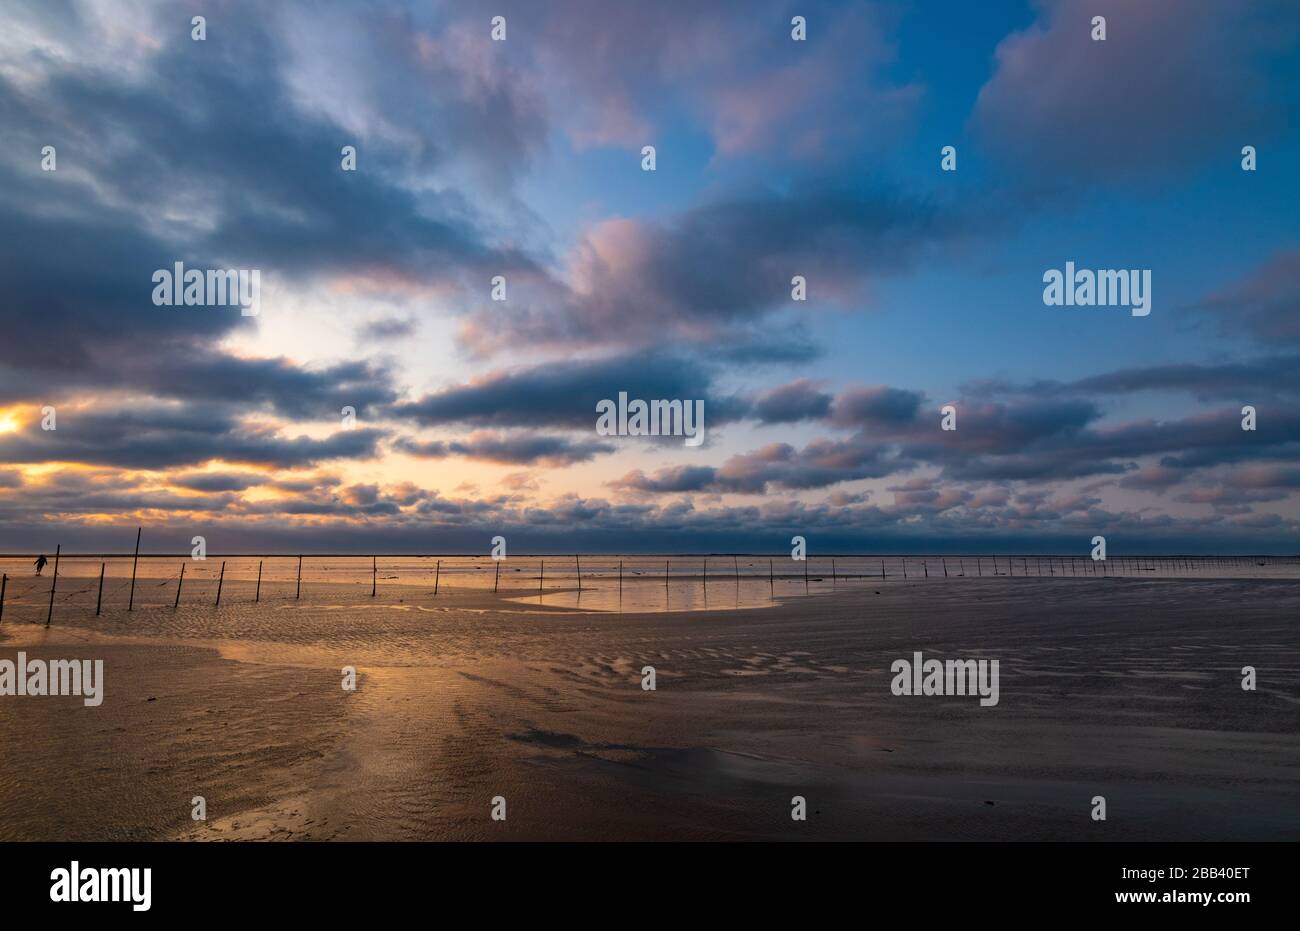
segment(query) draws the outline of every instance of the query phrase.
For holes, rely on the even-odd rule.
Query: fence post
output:
[[[55,596],[55,592],[57,584],[61,545],[56,546],[56,557],[54,563],[54,568],[46,626],[50,625],[52,618],[52,612]]]
[[[259,559],[259,566],[255,594],[255,602],[260,601],[260,584],[262,575],[263,561]]]
[[[440,560],[437,559],[435,573],[435,588],[434,595],[438,595],[440,576]]]
[[[100,616],[102,601],[102,592],[105,569],[105,565],[102,561],[101,566],[101,573],[99,579],[98,593],[97,597],[96,616]]]
[[[372,556],[372,597],[376,597],[377,585],[377,557]]]
[[[297,583],[296,587],[295,600],[299,600],[301,587],[302,556],[300,554],[298,558],[297,575]]]
[[[217,590],[216,599],[214,607],[219,607],[220,600],[223,582],[224,580],[224,571],[226,563],[223,561],[220,572],[218,588]]]
[[[133,560],[133,568],[128,610],[133,611],[133,601],[139,550],[142,528],[138,528],[136,545],[135,546],[135,554]]]
[[[0,622],[3,618],[3,613],[5,593],[7,586],[7,574],[2,574],[0,577]]]
[[[539,575],[539,597],[543,591],[544,573],[544,559],[541,560]]]
[[[575,558],[577,569],[577,576],[578,590],[582,591],[581,571],[580,556],[575,553]]]
[[[182,566],[178,582],[178,587],[174,604],[174,610],[178,607],[183,585],[183,580],[186,566],[186,562],[182,562]]]
[[[494,560],[496,568],[495,569],[494,586],[493,590],[495,594],[498,591],[499,579],[500,560]]]

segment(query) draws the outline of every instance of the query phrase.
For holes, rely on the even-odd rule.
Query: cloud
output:
[[[599,0],[578,0],[545,6],[523,0],[504,0],[492,9],[506,16],[513,36],[526,36],[524,43],[501,42],[511,59],[544,91],[552,118],[574,147],[616,146],[633,149],[663,136],[684,115],[709,137],[720,158],[760,153],[807,159],[840,157],[864,144],[896,136],[906,127],[923,93],[918,85],[894,80],[888,73],[894,57],[883,6],[812,1],[799,10],[809,21],[806,42],[791,41],[791,12],[781,0],[730,0],[702,5],[684,0],[667,0],[651,5],[623,5],[614,10]]]
[[[271,480],[267,476],[254,473],[205,472],[183,474],[169,479],[170,484],[195,491],[212,492],[242,491],[265,484]]]
[[[60,410],[57,430],[44,431],[36,420],[20,431],[0,435],[0,462],[15,463],[70,462],[135,469],[159,469],[197,466],[212,462],[241,463],[279,468],[311,466],[332,459],[373,458],[384,432],[373,429],[339,430],[324,439],[287,436],[272,427],[245,424],[220,405],[182,405],[176,404],[70,409]]]
[[[1300,248],[1291,248],[1278,251],[1244,277],[1209,295],[1194,305],[1194,309],[1212,316],[1219,324],[1222,332],[1231,335],[1246,335],[1267,346],[1300,344]],[[1299,377],[1293,357],[1284,361],[1291,365],[1289,373],[1291,384]]]
[[[829,418],[831,422],[839,426],[876,427],[894,427],[903,426],[913,422],[925,397],[917,392],[881,386],[848,388],[834,399]]]
[[[565,280],[530,278],[510,301],[477,308],[462,323],[458,339],[466,349],[482,357],[520,345],[550,347],[772,346],[768,326],[783,326],[778,314],[800,307],[790,299],[794,275],[806,278],[809,306],[835,305],[856,309],[869,301],[871,282],[904,271],[923,250],[962,231],[966,221],[936,204],[885,186],[813,184],[780,191],[761,189],[731,194],[664,219],[609,218],[590,227],[568,257]]]
[[[458,186],[414,184],[409,136],[395,139],[374,126],[375,138],[359,136],[338,124],[339,110],[315,107],[301,93],[301,60],[284,61],[287,44],[320,40],[331,28],[342,47],[363,43],[374,56],[394,44],[408,57],[397,61],[391,48],[387,71],[400,86],[399,66],[421,69],[422,81],[470,68],[469,64],[421,63],[394,13],[358,22],[305,9],[264,16],[255,5],[228,4],[226,21],[239,21],[240,29],[213,29],[202,47],[188,40],[188,24],[152,7],[137,14],[79,6],[58,20],[17,11],[24,24],[0,62],[29,61],[31,68],[0,67],[0,118],[11,142],[0,151],[0,236],[9,244],[6,261],[6,339],[0,342],[0,398],[54,398],[79,387],[124,387],[153,391],[160,397],[201,397],[204,390],[309,417],[318,407],[365,406],[394,399],[387,372],[365,363],[319,365],[308,371],[283,359],[237,357],[220,344],[234,333],[245,333],[259,322],[229,307],[161,308],[152,305],[152,273],[179,260],[191,268],[247,268],[263,272],[263,318],[276,314],[269,294],[350,275],[404,277],[455,291],[494,272],[536,269],[535,261],[514,247],[490,242],[471,201]],[[483,121],[480,107],[502,100],[481,85],[448,80],[430,117],[430,98],[408,72],[400,101],[395,91],[384,99],[429,117],[474,120],[494,134],[511,118],[504,108]],[[121,33],[117,13],[132,20],[144,45],[130,65],[86,50],[86,35],[102,35],[109,44],[132,45]],[[458,138],[457,151],[481,163],[500,138]],[[365,171],[342,172],[339,140],[358,142]],[[41,172],[29,153],[56,142],[60,159],[58,172]],[[414,159],[427,182],[445,160],[437,155]],[[516,162],[531,145],[503,158]]]
[[[632,354],[589,360],[555,362],[492,372],[466,383],[439,390],[412,401],[398,403],[392,407],[393,416],[427,426],[454,424],[505,427],[595,429],[597,403],[605,398],[616,401],[621,390],[631,399],[704,399],[707,422],[713,424],[735,419],[749,407],[743,400],[711,394],[712,375],[705,366],[684,357],[649,354]]]
[[[1300,38],[1300,8],[1286,1],[1238,4],[1204,0],[1039,0],[1035,22],[1002,40],[995,51],[995,71],[978,95],[970,126],[985,148],[1001,159],[1009,171],[1043,179],[1163,178],[1213,157],[1233,166],[1241,141],[1270,138],[1275,127],[1294,119],[1294,100],[1273,90],[1283,85],[1274,69]],[[1091,40],[1093,16],[1107,17],[1107,40]]]
[[[425,458],[442,458],[456,456],[507,464],[533,464],[551,467],[558,467],[591,460],[595,456],[612,452],[615,448],[612,444],[593,440],[575,440],[561,436],[532,433],[498,433],[487,431],[476,431],[464,440],[420,442],[406,438],[399,439],[393,446],[398,451]]]
[[[822,418],[829,414],[832,396],[819,390],[811,380],[800,379],[763,392],[754,402],[753,414],[760,422],[772,424]]]
[[[721,466],[680,466],[663,469],[649,476],[637,469],[610,483],[613,488],[624,491],[657,494],[690,491],[721,493],[762,494],[772,488],[788,490],[822,488],[843,482],[889,475],[912,466],[892,455],[888,447],[853,438],[847,441],[815,440],[799,451],[785,442],[770,444],[752,452],[731,457]]]
[[[415,335],[418,327],[415,319],[407,318],[388,317],[369,321],[358,328],[358,339],[365,342],[391,340],[406,338]]]

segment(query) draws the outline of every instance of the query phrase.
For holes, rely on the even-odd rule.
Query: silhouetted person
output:
[[[48,561],[45,555],[40,554],[35,562],[36,575],[40,576],[44,567],[47,565]]]

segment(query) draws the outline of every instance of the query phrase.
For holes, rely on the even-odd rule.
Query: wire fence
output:
[[[934,582],[986,578],[1060,578],[1064,579],[1177,578],[1300,579],[1300,556],[1113,556],[1101,561],[1085,556],[1034,555],[834,555],[795,560],[787,554],[519,556],[496,560],[485,556],[235,555],[195,559],[188,555],[58,554],[36,575],[31,557],[0,556],[0,622],[20,611],[27,619],[38,608],[52,621],[61,611],[94,612],[240,603],[282,603],[358,597],[437,596],[471,592],[517,595],[656,584],[668,587],[721,585],[726,583],[822,589],[856,583]]]

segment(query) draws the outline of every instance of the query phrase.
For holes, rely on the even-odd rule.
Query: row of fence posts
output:
[[[1132,572],[1134,560],[1141,560],[1145,572],[1148,561],[1157,571],[1163,562],[1174,569],[1195,570],[1197,557],[1115,557],[1110,560],[1092,561],[1092,574],[1096,576],[1099,563],[1104,576],[1109,563],[1116,565],[1121,573],[1126,567]],[[1257,565],[1268,566],[1268,557],[1210,557],[1198,557],[1205,564],[1212,564],[1218,567],[1240,565],[1242,560],[1249,559]],[[61,543],[56,549],[46,625],[51,625],[61,556]],[[142,528],[138,528],[133,560],[128,611],[133,611]],[[105,563],[101,562],[95,616],[101,615]],[[295,600],[300,600],[303,556],[299,554],[297,561]],[[0,578],[0,621],[2,621],[8,577],[4,573]],[[185,563],[182,563],[173,608],[179,607],[185,574]],[[214,607],[220,605],[226,561],[222,561]],[[264,561],[259,560],[254,602],[259,602]],[[372,597],[377,597],[377,556],[372,556]],[[1049,575],[1055,575],[1055,561],[1060,561],[1063,577],[1065,573],[1064,557],[1048,557]],[[578,591],[583,591],[580,556],[575,554]],[[499,592],[500,560],[495,560],[493,592]],[[545,561],[542,557],[539,570],[539,595],[544,591]],[[435,565],[434,595],[439,594],[441,559]],[[706,591],[708,581],[708,558],[704,558],[701,578]],[[671,573],[671,560],[665,560],[665,589],[669,588]],[[774,561],[769,558],[769,585],[775,587]],[[832,557],[832,584],[838,585],[837,561]],[[810,584],[808,560],[804,559],[804,576],[806,590]],[[620,559],[618,566],[619,593],[623,587],[623,563]],[[1078,576],[1076,557],[1069,557],[1071,575]],[[735,579],[739,581],[738,558],[733,555],[733,571]],[[902,578],[908,579],[906,557],[901,560]],[[1029,576],[1027,557],[1022,557],[1022,575]],[[886,561],[881,559],[881,580],[887,580]],[[1043,557],[1036,557],[1036,575],[1041,575]],[[1008,577],[1013,576],[1013,557],[1007,557]],[[977,557],[977,575],[982,578],[982,557]],[[991,557],[994,575],[998,574],[997,555]],[[940,558],[945,579],[949,577],[945,558]],[[928,562],[922,559],[923,576],[928,579]],[[964,558],[959,561],[960,573],[965,577]]]
[[[52,624],[52,614],[56,594],[61,553],[61,544],[57,545],[48,606],[46,626]],[[137,580],[139,551],[142,533],[142,528],[138,528],[133,560],[131,581],[128,602],[128,611],[133,611],[135,589]],[[95,616],[101,616],[102,600],[106,563],[101,562],[101,570],[99,575]],[[182,562],[173,609],[178,608],[183,587],[186,563]],[[3,620],[4,603],[8,577],[4,573],[0,578],[0,621]],[[222,561],[214,607],[219,606],[223,587],[226,562]],[[257,581],[254,601],[259,603],[263,561],[259,560]],[[298,556],[296,600],[300,599],[301,585],[302,556]],[[372,582],[372,596],[376,593],[374,580]]]

